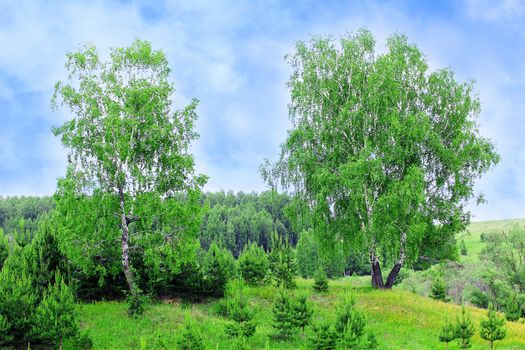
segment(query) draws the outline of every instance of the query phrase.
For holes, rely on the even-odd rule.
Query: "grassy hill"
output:
[[[513,226],[518,225],[525,228],[525,219],[510,219],[508,220],[501,220],[478,222],[471,223],[467,231],[458,235],[458,240],[464,239],[467,248],[468,254],[467,256],[462,256],[461,260],[465,262],[475,262],[479,260],[479,254],[483,247],[484,243],[481,241],[480,236],[482,233],[495,232],[500,232],[511,229]]]
[[[370,289],[368,277],[352,277],[330,282],[330,292],[324,295],[312,293],[312,280],[297,279],[298,289],[292,293],[302,295],[306,294],[315,306],[315,319],[335,320],[335,311],[339,303],[351,294],[356,298],[358,307],[366,313],[370,325],[375,331],[380,341],[379,349],[404,350],[445,349],[445,345],[438,342],[438,334],[445,318],[454,319],[460,310],[459,306],[436,301],[407,292],[399,291],[378,291]],[[140,349],[141,342],[146,345],[145,349],[152,349],[163,340],[167,349],[174,349],[177,332],[186,315],[191,315],[205,338],[207,349],[230,349],[234,347],[224,333],[224,326],[227,321],[214,313],[214,301],[197,304],[185,304],[179,299],[151,305],[148,309],[144,317],[135,319],[127,317],[125,303],[105,302],[83,305],[81,311],[84,327],[88,330],[94,341],[96,349]],[[280,342],[272,339],[271,334],[272,304],[278,292],[274,287],[247,288],[253,306],[257,311],[257,332],[250,342],[251,349],[306,349],[308,333],[304,336],[297,334],[293,340],[288,342]],[[508,335],[504,341],[497,343],[496,348],[511,350],[525,349],[525,324],[507,323]],[[475,324],[479,326],[479,320],[486,314],[485,310],[468,307]],[[488,343],[476,336],[473,340],[473,350],[489,348]]]
[[[369,277],[350,277],[330,282],[330,291],[326,294],[317,294],[312,291],[313,280],[297,279],[298,288],[291,293],[298,295],[307,295],[315,308],[315,320],[335,321],[337,306],[351,295],[356,298],[358,307],[366,314],[369,325],[375,332],[380,343],[379,349],[390,350],[400,350],[445,349],[445,345],[437,340],[441,326],[446,319],[453,320],[460,311],[460,307],[456,305],[437,301],[401,290],[377,291],[369,288]],[[224,327],[228,321],[214,313],[216,300],[195,304],[185,302],[179,298],[150,305],[142,318],[131,318],[127,316],[127,304],[119,302],[102,302],[81,305],[81,316],[83,327],[88,331],[94,342],[94,349],[175,349],[177,333],[186,317],[190,316],[202,333],[207,349],[234,349],[233,343],[225,336]],[[248,344],[253,349],[306,349],[311,330],[308,330],[305,335],[297,334],[291,341],[284,342],[272,339],[272,305],[278,293],[277,288],[270,286],[247,288],[247,293],[250,298],[252,306],[257,312],[257,332]],[[516,219],[472,223],[467,232],[459,234],[458,239],[464,239],[469,254],[460,258],[466,262],[476,262],[484,243],[480,239],[481,233],[506,230],[517,224],[525,226],[525,219]],[[525,323],[507,322],[507,338],[503,341],[496,343],[496,349],[516,350],[525,348]],[[477,329],[481,318],[486,315],[486,310],[468,306],[469,310]],[[488,343],[480,338],[477,331],[473,341],[473,350],[490,348]],[[457,345],[453,344],[450,349],[456,349]]]

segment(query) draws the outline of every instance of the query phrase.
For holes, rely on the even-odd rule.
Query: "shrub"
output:
[[[256,324],[254,320],[255,312],[249,306],[248,300],[244,294],[244,288],[241,280],[231,281],[229,282],[226,291],[226,304],[225,308],[227,315],[233,322],[226,324],[225,331],[228,336],[237,339],[239,347],[246,348],[248,339],[253,336],[256,330]]]
[[[309,349],[316,350],[335,350],[337,346],[337,335],[335,331],[329,323],[325,323],[320,325],[316,325],[312,328],[314,335],[310,340]]]
[[[35,324],[32,331],[39,339],[49,344],[58,345],[62,349],[63,339],[77,335],[79,330],[78,315],[74,295],[58,273],[57,272],[54,284],[50,284],[44,294],[43,298],[36,311],[35,320]]]
[[[470,341],[472,337],[475,333],[475,329],[469,315],[467,314],[464,306],[462,306],[461,316],[458,316],[456,320],[455,331],[455,336],[459,343],[459,347],[462,349],[466,349],[471,347],[472,345]]]
[[[318,267],[318,268],[316,273],[313,287],[314,291],[321,293],[324,293],[328,291],[328,279],[326,275],[326,273],[322,267]]]
[[[293,308],[293,318],[294,326],[301,329],[303,333],[306,326],[310,324],[313,314],[313,310],[311,305],[308,302],[306,297],[302,296],[294,303]]]
[[[268,259],[263,249],[256,244],[252,242],[241,254],[239,258],[239,266],[241,275],[246,282],[251,285],[259,285],[263,283],[264,279],[268,272]]]
[[[80,331],[77,336],[71,339],[69,343],[70,345],[69,349],[70,348],[80,350],[88,350],[93,348],[93,341],[87,332],[81,331]]]
[[[491,350],[493,348],[493,342],[504,339],[506,335],[505,323],[505,319],[497,315],[494,307],[491,303],[489,306],[487,319],[480,320],[480,337],[485,340],[489,341]]]
[[[432,299],[444,301],[446,302],[448,300],[447,295],[447,288],[445,283],[442,277],[440,276],[436,276],[433,281],[431,287],[431,291],[430,296]]]
[[[145,306],[147,299],[141,292],[138,288],[133,292],[128,294],[127,300],[128,306],[128,314],[133,317],[135,317],[139,316],[143,314],[145,310]]]

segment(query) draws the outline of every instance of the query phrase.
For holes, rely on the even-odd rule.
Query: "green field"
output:
[[[439,302],[404,291],[376,291],[368,287],[368,278],[360,277],[352,277],[330,282],[330,293],[323,295],[312,293],[312,280],[297,279],[298,287],[293,294],[306,294],[315,305],[315,319],[334,320],[337,305],[349,295],[353,295],[357,300],[358,307],[366,313],[370,325],[375,331],[380,342],[379,349],[405,350],[432,349],[445,349],[445,345],[438,342],[437,334],[445,318],[453,319],[461,308],[456,305]],[[224,333],[224,326],[227,321],[214,313],[214,301],[197,304],[185,304],[178,299],[150,305],[144,317],[135,319],[127,317],[125,304],[116,302],[101,302],[93,304],[81,305],[81,317],[84,326],[94,340],[94,349],[139,349],[141,341],[146,344],[146,349],[152,349],[159,338],[163,338],[167,349],[175,348],[178,329],[187,315],[192,316],[204,337],[208,349],[229,349],[234,347]],[[304,335],[297,334],[292,341],[284,342],[274,341],[271,335],[272,303],[278,292],[275,287],[247,288],[252,304],[257,311],[258,328],[255,335],[250,341],[251,349],[306,349],[309,331]],[[525,349],[525,324],[507,323],[508,334],[505,340],[497,343],[496,349]],[[486,311],[468,306],[476,327]],[[488,349],[488,344],[475,335],[472,349]]]
[[[483,233],[496,232],[501,232],[512,228],[517,225],[521,226],[523,228],[525,225],[525,219],[510,219],[508,220],[500,220],[479,222],[475,222],[470,225],[466,232],[463,232],[458,235],[458,240],[464,239],[467,248],[468,254],[467,256],[461,256],[461,261],[466,262],[474,262],[479,261],[479,255],[484,245],[479,236]]]

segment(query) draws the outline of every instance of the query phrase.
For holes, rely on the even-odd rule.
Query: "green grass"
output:
[[[315,319],[335,320],[336,306],[351,294],[356,298],[358,307],[366,313],[370,325],[375,331],[380,343],[379,349],[394,350],[444,349],[445,345],[438,342],[437,336],[445,318],[454,319],[460,308],[456,305],[436,301],[410,293],[396,290],[378,291],[370,289],[368,278],[354,277],[330,282],[330,292],[324,295],[312,293],[312,280],[297,279],[298,287],[294,294],[306,294],[315,305]],[[233,349],[232,341],[226,337],[223,330],[227,321],[215,315],[213,310],[215,301],[197,304],[185,304],[177,300],[150,305],[143,317],[134,319],[127,316],[125,303],[115,302],[103,302],[81,305],[81,315],[83,326],[89,333],[94,341],[95,349],[139,349],[141,338],[148,343],[145,349],[152,349],[156,338],[163,337],[167,349],[175,349],[177,331],[187,314],[192,317],[204,336],[207,349]],[[268,344],[270,349],[306,349],[307,337],[298,334],[289,342],[279,342],[272,339],[272,303],[278,292],[273,286],[254,288],[248,288],[247,293],[251,299],[252,307],[257,310],[257,319],[258,325],[256,333],[249,343],[252,349],[265,349]],[[496,349],[525,349],[525,324],[507,323],[508,334],[505,340],[497,343]],[[485,314],[485,310],[468,307],[476,326]],[[488,349],[488,344],[476,335],[472,349]],[[452,349],[458,348],[454,344]]]
[[[484,245],[479,236],[483,233],[496,232],[500,232],[511,229],[515,225],[525,226],[525,219],[511,219],[509,220],[502,220],[478,222],[472,223],[466,231],[461,233],[457,236],[458,240],[463,239],[467,248],[468,256],[461,256],[461,262],[479,262],[479,255]]]

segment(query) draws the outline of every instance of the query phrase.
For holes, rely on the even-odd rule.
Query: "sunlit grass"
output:
[[[380,343],[380,349],[404,350],[411,349],[445,349],[444,345],[438,342],[438,333],[446,317],[453,320],[460,310],[459,306],[436,301],[407,292],[395,290],[385,291],[371,290],[368,277],[352,277],[330,282],[330,291],[326,294],[313,293],[311,280],[298,279],[295,294],[306,294],[314,305],[316,320],[335,320],[337,307],[346,298],[353,295],[359,308],[366,313],[370,327],[377,333]],[[85,327],[94,340],[95,349],[139,349],[141,337],[148,344],[147,349],[152,349],[156,338],[162,338],[169,350],[175,348],[177,331],[187,314],[195,320],[205,339],[207,349],[230,349],[234,347],[224,333],[224,326],[227,321],[215,315],[213,309],[215,301],[196,304],[188,304],[175,301],[150,305],[143,317],[135,319],[127,317],[125,303],[105,302],[82,305],[82,319]],[[253,308],[257,310],[257,332],[250,342],[252,349],[265,349],[268,343],[270,349],[306,349],[308,333],[304,336],[297,334],[290,342],[277,342],[272,337],[272,303],[278,292],[276,288],[268,286],[247,289],[247,293],[251,299]],[[525,349],[525,324],[507,323],[508,333],[506,340],[497,343],[496,348],[512,350]],[[487,311],[467,306],[476,326]],[[472,349],[488,349],[488,344],[476,335]]]

